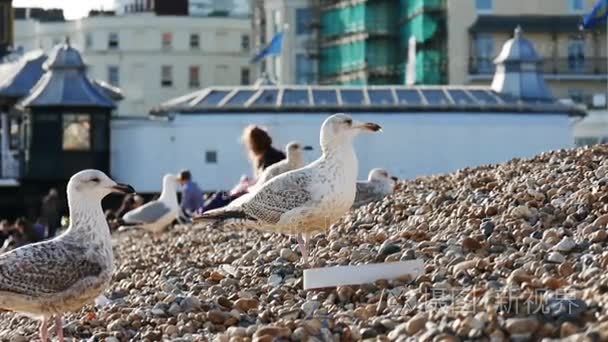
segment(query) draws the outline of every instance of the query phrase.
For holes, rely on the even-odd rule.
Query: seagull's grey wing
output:
[[[123,220],[127,223],[153,223],[167,214],[171,211],[171,208],[164,203],[160,201],[152,201],[138,208],[132,210],[127,213],[123,216]]]
[[[282,160],[266,168],[256,183],[259,187],[275,177],[285,172],[286,172],[286,160]]]
[[[356,195],[355,200],[353,206],[356,207],[369,203],[369,202],[376,201],[384,197],[384,194],[380,191],[376,185],[370,182],[357,182],[356,190]]]
[[[52,240],[41,243],[28,245],[0,255],[0,292],[10,292],[34,297],[49,295],[65,291],[82,279],[88,277],[96,277],[102,272],[103,266],[98,262],[87,257],[85,247],[67,243],[63,241]]]
[[[277,224],[283,214],[295,208],[306,206],[307,203],[311,201],[312,197],[308,189],[312,183],[310,172],[290,172],[279,176],[267,183],[248,200],[240,205],[241,209],[248,215],[264,223]]]
[[[288,165],[282,161],[272,166],[268,170],[266,181],[267,181],[279,175],[288,171]]]

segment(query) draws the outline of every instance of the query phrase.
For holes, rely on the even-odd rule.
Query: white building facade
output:
[[[371,112],[353,114],[354,119],[379,123],[384,131],[378,134],[364,134],[357,138],[355,145],[359,164],[359,178],[364,179],[372,168],[381,167],[404,180],[419,176],[451,172],[461,168],[508,161],[513,158],[531,157],[545,151],[573,147],[572,118],[565,113],[549,112],[453,112],[433,111],[416,113],[405,110],[400,112]],[[257,124],[268,128],[276,148],[282,149],[289,141],[297,140],[316,149],[306,154],[307,162],[320,157],[319,130],[323,120],[334,112],[287,112],[177,114],[171,121],[152,121],[116,120],[112,121],[111,174],[118,180],[131,184],[141,192],[159,192],[163,174],[187,168],[204,191],[225,190],[232,188],[243,174],[252,175],[247,154],[239,139],[243,129],[249,124]]]
[[[249,85],[254,78],[249,62],[251,53],[250,19],[245,17],[213,17],[157,16],[149,11],[119,16],[96,16],[73,21],[44,23],[33,20],[19,20],[15,22],[15,45],[23,47],[26,51],[39,48],[48,49],[69,37],[72,45],[81,50],[89,69],[89,75],[93,78],[105,81],[122,89],[125,99],[120,104],[117,113],[123,116],[144,116],[158,103],[201,87],[216,85]]]

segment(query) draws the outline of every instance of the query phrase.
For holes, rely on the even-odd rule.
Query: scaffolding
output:
[[[321,1],[321,25],[320,36],[321,42],[319,71],[321,84],[399,84],[404,82],[407,56],[407,42],[412,35],[416,37],[420,50],[417,54],[417,83],[426,84],[442,84],[447,80],[445,66],[445,51],[446,40],[445,27],[445,0],[346,0],[342,1]]]

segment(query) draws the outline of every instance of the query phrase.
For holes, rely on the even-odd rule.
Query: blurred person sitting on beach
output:
[[[255,178],[257,178],[267,167],[286,158],[285,154],[272,146],[272,139],[266,130],[256,125],[250,125],[244,129],[242,136],[242,141],[248,152],[249,159],[252,166]]]
[[[117,217],[115,213],[111,210],[106,210],[105,213],[106,221],[107,221],[110,232],[114,232],[120,226],[120,222]]]
[[[57,229],[61,227],[61,218],[62,206],[58,191],[54,188],[51,188],[46,196],[42,199],[41,217],[48,227],[47,235],[51,238],[55,236]]]
[[[11,231],[11,226],[8,220],[3,220],[1,221],[0,222],[0,245],[1,247],[8,238],[9,238]]]
[[[185,214],[190,216],[194,213],[200,212],[204,206],[204,196],[203,192],[197,184],[196,182],[192,181],[192,176],[189,170],[183,170],[179,173],[178,180],[182,187],[181,196],[181,202],[180,206]]]
[[[122,218],[123,215],[135,208],[135,202],[134,197],[132,194],[128,194],[124,196],[121,206],[118,209],[115,214],[117,218]]]

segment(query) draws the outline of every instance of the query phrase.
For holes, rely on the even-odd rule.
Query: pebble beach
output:
[[[608,146],[598,146],[545,153],[533,158],[462,170],[449,174],[399,182],[394,194],[378,202],[371,203],[345,215],[324,235],[316,235],[310,242],[310,259],[303,265],[295,239],[286,236],[253,231],[218,230],[207,226],[177,225],[157,238],[142,231],[119,233],[114,238],[116,271],[110,288],[105,294],[111,303],[98,307],[92,305],[65,317],[65,336],[75,341],[403,341],[560,341],[608,341]],[[389,262],[423,259],[426,274],[361,285],[306,291],[302,290],[304,268]],[[10,313],[0,313],[0,341],[32,341],[37,339],[37,321]]]

